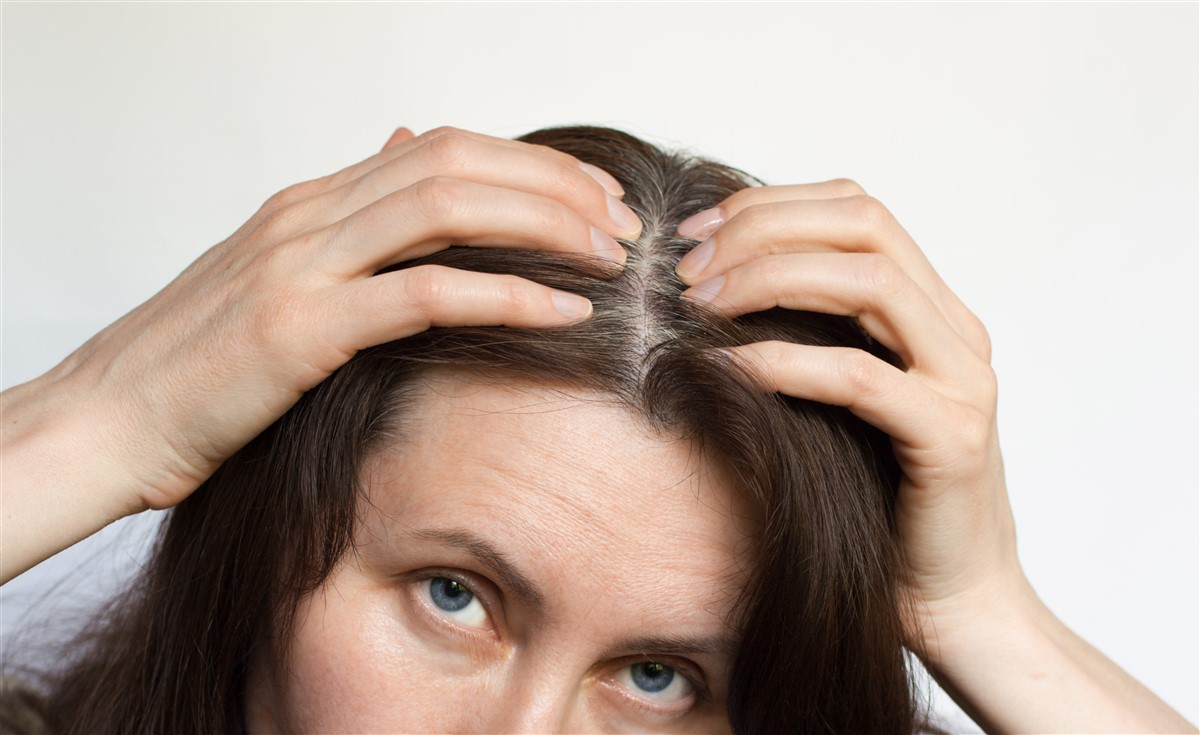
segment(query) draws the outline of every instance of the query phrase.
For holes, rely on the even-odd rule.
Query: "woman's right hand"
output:
[[[610,175],[553,149],[443,127],[416,137],[402,127],[380,153],[337,173],[291,186],[271,197],[240,230],[204,254],[160,292],[95,336],[46,375],[4,393],[5,462],[16,467],[5,471],[6,536],[36,521],[11,511],[53,504],[32,499],[44,483],[89,482],[68,469],[69,457],[79,450],[103,454],[99,465],[120,476],[115,497],[106,498],[107,516],[175,506],[195,490],[218,466],[359,350],[438,326],[478,325],[549,326],[581,320],[592,312],[588,301],[515,276],[477,273],[430,265],[373,275],[386,265],[419,257],[455,244],[543,249],[592,254],[623,262],[625,251],[611,236],[635,238],[642,228],[636,215],[618,199],[621,187]],[[42,549],[30,560],[20,537],[4,543],[6,579],[60,549]],[[47,421],[79,428],[56,452]],[[99,520],[84,536],[115,518]]]

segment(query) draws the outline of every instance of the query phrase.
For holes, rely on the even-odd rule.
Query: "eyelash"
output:
[[[417,601],[419,605],[428,617],[473,643],[478,643],[480,636],[487,635],[499,638],[499,627],[496,622],[494,597],[484,587],[465,572],[443,568],[433,568],[414,573],[406,580],[414,597],[419,596],[423,582],[438,578],[452,579],[467,588],[482,604],[493,626],[490,632],[458,625],[433,611],[428,601]],[[673,717],[683,716],[710,699],[711,695],[703,677],[696,672],[693,664],[668,656],[652,657],[645,655],[622,658],[613,665],[614,672],[633,664],[653,661],[670,666],[678,673],[687,679],[693,690],[693,702],[685,709],[675,712],[667,712],[628,691],[609,676],[613,688],[620,691],[624,700],[644,714]]]
[[[499,637],[499,627],[496,622],[495,605],[490,591],[485,591],[483,585],[475,581],[472,577],[461,571],[441,568],[423,570],[412,575],[406,580],[414,599],[420,596],[420,592],[423,587],[422,583],[437,578],[451,579],[464,586],[480,602],[492,624],[492,630],[473,629],[461,626],[434,612],[430,607],[430,602],[423,600],[416,601],[427,616],[474,643],[482,636]]]
[[[710,700],[711,695],[703,676],[699,675],[691,662],[668,656],[656,656],[638,655],[620,659],[613,665],[613,671],[618,671],[624,667],[639,663],[654,662],[669,666],[686,679],[693,688],[693,701],[684,709],[670,713],[663,708],[650,704],[646,700],[638,697],[614,680],[611,685],[622,693],[622,697],[643,713],[671,717],[681,717],[692,711],[701,704]]]

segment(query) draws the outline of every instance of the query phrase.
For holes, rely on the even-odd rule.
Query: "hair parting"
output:
[[[563,151],[616,176],[645,227],[638,241],[621,241],[629,256],[623,270],[597,258],[540,251],[453,247],[384,270],[410,268],[429,263],[473,271],[513,274],[585,296],[594,303],[593,317],[584,323],[550,329],[495,327],[438,328],[362,351],[219,468],[193,495],[169,513],[144,572],[79,635],[61,669],[44,677],[54,731],[66,735],[89,733],[243,732],[248,669],[257,656],[283,657],[300,600],[319,587],[351,547],[365,458],[405,436],[405,417],[423,373],[436,369],[469,370],[502,381],[513,377],[604,393],[657,428],[698,439],[705,455],[722,460],[762,518],[750,580],[739,602],[736,624],[740,637],[728,689],[728,715],[738,733],[910,733],[929,727],[911,673],[902,634],[902,562],[892,514],[900,473],[887,437],[846,410],[761,390],[752,371],[716,349],[766,340],[860,348],[894,363],[896,359],[848,317],[775,309],[730,319],[684,299],[674,266],[697,242],[674,235],[679,222],[744,188],[764,183],[740,170],[682,152],[667,151],[620,131],[595,126],[538,130],[518,140]]]

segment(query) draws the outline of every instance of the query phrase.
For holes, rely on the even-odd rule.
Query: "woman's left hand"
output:
[[[683,295],[707,301],[730,316],[777,307],[853,316],[869,334],[900,357],[900,369],[860,349],[766,342],[734,347],[729,351],[761,374],[768,390],[844,407],[889,434],[903,473],[894,514],[908,570],[899,601],[908,641],[947,692],[986,732],[1197,732],[1181,715],[1063,624],[1040,602],[1019,565],[996,428],[996,381],[990,362],[990,341],[981,323],[952,293],[890,212],[853,182],[844,179],[814,184],[746,189],[679,224],[679,235],[704,240],[679,262],[677,272],[689,288]]]
[[[905,623],[910,642],[935,648],[940,629],[970,620],[1001,601],[1008,605],[1034,600],[1017,558],[1014,523],[1007,496],[996,426],[997,383],[990,365],[990,340],[981,322],[949,289],[890,211],[854,182],[843,179],[814,184],[749,188],[736,193],[716,208],[695,215],[679,225],[679,235],[702,240],[678,265],[677,274],[690,287],[683,296],[704,301],[730,316],[777,307],[853,316],[871,336],[894,352],[904,364],[899,369],[859,349],[764,342],[732,348],[735,358],[751,358],[775,391],[801,398],[842,406],[889,434],[903,472],[896,508],[897,527],[909,569],[907,593],[915,602]]]

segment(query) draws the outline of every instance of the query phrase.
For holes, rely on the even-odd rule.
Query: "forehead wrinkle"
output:
[[[541,520],[547,510],[560,507],[568,517],[580,519],[591,527],[604,529],[609,536],[616,534],[598,505],[586,502],[586,489],[588,473],[581,473],[580,468],[588,463],[588,451],[571,448],[575,451],[565,452],[560,450],[572,442],[566,442],[555,450],[541,443],[525,441],[522,436],[521,450],[487,448],[486,452],[476,452],[472,466],[462,466],[468,472],[466,484],[484,488],[500,483],[516,489],[522,497],[539,498],[540,502],[521,505],[511,503],[489,504],[490,495],[486,490],[471,496],[498,514],[513,517],[516,528],[544,524],[527,522]],[[472,483],[473,474],[482,475]],[[522,509],[530,512],[519,513]]]
[[[463,510],[455,516],[454,507],[438,503],[436,523],[476,528],[505,548],[537,578],[549,572],[597,585],[622,584],[627,589],[595,598],[602,608],[615,603],[661,613],[662,594],[686,595],[690,614],[711,614],[726,607],[726,595],[711,597],[736,578],[738,538],[730,541],[733,509],[718,488],[731,487],[688,438],[659,432],[614,398],[532,384],[485,381],[444,382],[440,376],[413,408],[409,433],[420,446],[396,446],[399,474],[423,484],[420,505],[433,512],[428,503],[442,496]],[[543,561],[534,568],[525,558],[531,552]],[[614,422],[605,416],[609,407],[622,415]],[[470,517],[486,519],[486,525],[465,520]],[[598,425],[588,411],[601,411]],[[429,513],[421,513],[421,524],[430,522]],[[529,431],[521,426],[524,416],[531,422]],[[612,442],[604,432],[616,432]],[[455,450],[465,446],[465,457]]]
[[[512,520],[508,510],[487,505],[487,511],[498,523],[487,533],[494,534],[498,544],[518,536],[525,539],[519,547],[509,542],[503,546],[535,583],[549,591],[547,608],[563,613],[570,611],[574,635],[587,635],[590,628],[600,641],[611,637],[635,638],[649,631],[677,631],[698,628],[709,632],[705,637],[730,637],[732,625],[727,616],[737,591],[726,589],[732,578],[726,573],[728,565],[714,568],[705,565],[713,556],[694,553],[693,545],[673,539],[664,540],[665,547],[679,549],[679,554],[654,555],[649,559],[615,539],[596,534],[584,536],[540,522],[532,532]]]
[[[512,485],[536,502],[521,505],[509,503],[491,504],[486,491],[474,496],[490,515],[509,517],[512,531],[536,528],[538,541],[554,540],[558,548],[571,544],[577,529],[600,532],[590,534],[589,548],[628,557],[630,562],[645,563],[640,538],[630,536],[646,534],[648,529],[636,527],[644,524],[648,505],[658,511],[653,520],[649,544],[707,549],[713,545],[710,526],[696,522],[696,512],[722,517],[721,528],[730,527],[729,510],[704,495],[696,471],[692,470],[675,481],[665,483],[656,478],[628,477],[618,474],[616,483],[611,482],[614,476],[589,473],[591,480],[581,478],[579,469],[587,461],[573,453],[547,451],[544,447],[531,447],[531,453],[539,455],[539,470],[532,475],[508,454],[498,455],[480,464],[481,468],[511,479]],[[654,559],[667,572],[682,573],[690,571],[698,557],[693,552],[673,561],[669,556],[656,555]],[[619,466],[619,456],[615,455],[601,463],[610,467]],[[654,502],[664,495],[676,495],[664,503]],[[578,454],[592,454],[587,450],[580,450]]]
[[[595,443],[585,427],[566,425],[559,427],[552,444],[518,434],[509,435],[514,442],[519,442],[519,447],[475,445],[470,464],[459,465],[466,473],[466,483],[480,487],[491,485],[499,478],[502,483],[567,510],[568,514],[604,530],[608,536],[617,537],[619,528],[638,507],[637,502],[629,502],[629,489],[644,488],[646,493],[683,484],[695,477],[694,469],[670,484],[647,476],[617,450]],[[606,513],[613,506],[612,499],[622,504],[618,513]],[[530,503],[531,510],[541,510],[539,506]],[[620,521],[614,528],[612,521]]]
[[[635,607],[641,620],[654,612],[668,614],[673,618],[722,619],[730,597],[723,589],[732,581],[737,564],[733,559],[718,558],[712,536],[704,532],[705,525],[695,523],[688,507],[672,503],[667,509],[671,515],[655,517],[652,529],[635,529],[633,533],[650,535],[644,544],[624,526],[632,515],[623,508],[614,513],[605,513],[558,485],[541,479],[520,486],[538,501],[524,505],[504,502],[485,490],[472,494],[462,502],[474,516],[488,518],[489,532],[498,538],[521,539],[525,550],[520,562],[536,580],[543,577],[574,578],[574,584],[581,587],[582,578],[605,589],[615,582],[624,587],[614,598],[621,607]],[[689,602],[678,609],[663,609],[662,594]],[[588,607],[610,608],[613,601],[597,598]],[[541,563],[524,561],[532,550]],[[506,473],[511,469],[501,464],[494,466],[495,471]],[[697,499],[695,507],[713,511]]]
[[[543,487],[535,493],[544,502],[523,506],[496,502],[483,492],[469,501],[484,516],[492,520],[505,536],[525,539],[554,570],[583,577],[608,588],[615,580],[624,587],[616,598],[623,606],[634,606],[645,620],[653,613],[666,613],[678,620],[681,611],[662,607],[663,594],[689,600],[684,617],[722,620],[736,594],[735,586],[743,567],[735,557],[725,558],[705,525],[696,523],[689,506],[668,505],[669,515],[655,516],[652,527],[631,530],[622,526],[631,518],[629,513],[606,514],[558,487]],[[697,498],[694,507],[713,513],[712,507]],[[617,569],[619,576],[606,573]],[[599,598],[594,604],[607,603]]]

